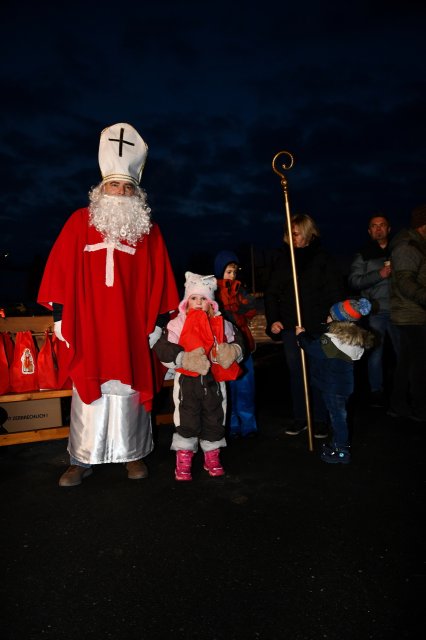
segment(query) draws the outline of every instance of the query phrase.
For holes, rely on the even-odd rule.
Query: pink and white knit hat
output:
[[[210,301],[214,302],[214,294],[217,288],[217,281],[214,275],[204,276],[187,271],[185,274],[185,292],[184,299],[187,300],[190,296],[195,294],[206,297]]]

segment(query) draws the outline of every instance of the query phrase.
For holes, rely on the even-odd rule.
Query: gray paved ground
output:
[[[67,462],[65,440],[0,449],[1,507],[1,639],[10,640],[110,638],[120,640],[190,639],[223,640],[342,640],[387,640],[419,637],[415,630],[424,618],[425,557],[421,516],[424,509],[424,427],[388,419],[384,411],[365,408],[360,393],[353,407],[353,464],[345,466],[326,465],[319,460],[318,451],[308,452],[306,435],[290,437],[283,434],[283,422],[288,412],[285,375],[281,372],[280,347],[269,345],[259,348],[256,359],[260,436],[252,440],[231,442],[222,457],[227,473],[225,478],[212,479],[202,470],[200,453],[194,461],[194,482],[182,485],[173,480],[174,457],[170,451],[171,427],[159,428],[155,451],[147,458],[151,478],[138,482],[128,481],[122,465],[103,465],[79,487],[63,490],[56,483]]]

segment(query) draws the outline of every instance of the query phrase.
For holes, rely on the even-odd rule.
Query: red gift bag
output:
[[[8,356],[8,352],[5,339],[5,333],[0,333],[0,394],[6,394],[10,389],[10,383],[9,368],[11,360]]]
[[[191,351],[196,348],[203,347],[208,358],[211,351],[215,344],[221,344],[224,340],[224,323],[223,316],[218,316],[209,318],[205,312],[200,310],[190,310],[186,318],[179,340],[179,344],[184,347],[185,351]],[[215,363],[211,363],[211,371],[216,381],[225,381],[237,379],[242,370],[235,361],[227,370]],[[182,371],[187,375],[195,377],[199,374],[182,369],[177,369],[177,371]]]
[[[70,359],[70,351],[65,342],[58,339],[54,333],[52,336],[52,344],[56,359],[57,365],[57,389],[72,389],[72,381],[68,374],[69,363]]]
[[[11,391],[16,392],[25,392],[39,390],[37,371],[37,351],[31,331],[17,332],[15,339],[15,344],[13,361],[10,370],[10,383]]]
[[[55,352],[53,347],[51,335],[48,330],[46,330],[43,344],[37,356],[38,380],[40,390],[57,389],[58,381],[58,367]]]
[[[225,369],[216,363],[212,363],[211,368],[212,373],[216,381],[225,381],[236,380],[241,374],[242,370],[237,362],[233,362],[228,369]],[[222,316],[216,316],[209,319],[209,322],[216,340],[215,344],[213,345],[212,350],[216,349],[216,345],[226,341],[224,327],[224,321]]]
[[[13,361],[14,351],[14,343],[12,339],[11,335],[8,331],[3,333],[4,346],[6,354],[7,359],[10,367]]]

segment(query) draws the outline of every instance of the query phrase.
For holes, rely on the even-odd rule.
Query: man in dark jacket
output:
[[[394,387],[389,415],[396,417],[405,417],[421,422],[426,422],[426,277],[426,204],[415,208],[411,217],[411,228],[402,231],[395,239],[392,252],[391,305],[391,320],[398,327],[400,334],[400,356],[396,367]]]
[[[389,236],[391,229],[388,219],[379,212],[369,219],[368,231],[370,238],[364,247],[356,254],[351,266],[348,281],[349,285],[354,291],[359,292],[372,303],[372,311],[368,319],[368,323],[370,328],[376,336],[376,344],[369,354],[368,361],[368,376],[371,393],[370,397],[371,405],[377,407],[384,407],[383,362],[383,350],[386,334],[390,338],[395,354],[399,352],[399,334],[397,328],[391,323],[389,298],[390,286],[390,278],[392,270],[390,259],[390,247]]]

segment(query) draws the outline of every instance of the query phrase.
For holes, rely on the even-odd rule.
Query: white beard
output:
[[[151,209],[147,206],[146,195],[139,187],[134,196],[110,196],[103,193],[102,186],[98,185],[89,194],[90,203],[89,210],[90,214],[89,221],[103,236],[106,241],[116,244],[125,241],[132,246],[136,246],[137,242],[145,235],[149,234],[152,224],[150,217]]]

